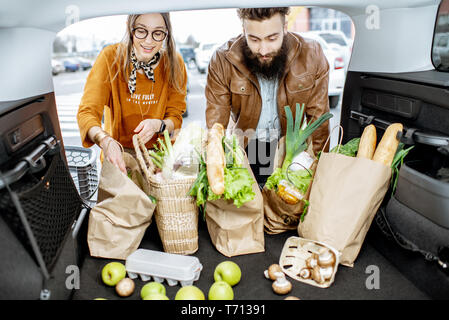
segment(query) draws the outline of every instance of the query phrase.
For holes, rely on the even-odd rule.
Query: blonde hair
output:
[[[176,45],[172,33],[172,28],[169,13],[160,13],[164,20],[167,30],[167,36],[165,40],[165,48],[162,49],[161,56],[166,60],[164,64],[165,69],[164,72],[169,75],[168,80],[171,87],[180,92],[182,91],[183,85],[182,81],[183,77],[178,76],[182,73],[182,69],[176,53]],[[121,70],[126,83],[129,80],[130,60],[133,44],[133,37],[132,30],[135,26],[135,23],[140,14],[134,14],[132,15],[128,15],[127,20],[127,24],[125,34],[121,42],[117,47],[116,56],[113,64],[117,63],[119,67],[114,77],[117,77]],[[166,55],[163,54],[165,50]]]

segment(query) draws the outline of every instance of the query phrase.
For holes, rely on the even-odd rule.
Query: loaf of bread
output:
[[[399,143],[397,136],[398,132],[402,132],[404,126],[400,123],[393,123],[388,127],[382,137],[382,138],[377,147],[372,160],[378,162],[382,163],[390,167],[396,153]]]
[[[224,169],[226,164],[224,151],[222,141],[224,134],[224,129],[223,125],[219,123],[215,123],[212,128],[208,130],[208,136],[206,150],[206,166],[208,181],[211,188],[213,192],[217,195],[222,195],[224,192]]]
[[[366,126],[362,134],[359,144],[358,152],[357,153],[357,157],[362,158],[372,159],[375,152],[377,140],[376,128],[373,124]]]

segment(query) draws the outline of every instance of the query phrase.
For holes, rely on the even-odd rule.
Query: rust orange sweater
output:
[[[77,116],[81,139],[84,148],[94,145],[87,134],[88,130],[94,126],[100,126],[126,148],[133,148],[132,137],[137,126],[142,120],[151,118],[162,119],[172,119],[176,129],[180,129],[182,124],[182,115],[186,108],[186,95],[187,75],[182,56],[178,53],[178,58],[184,72],[178,76],[183,78],[183,89],[181,93],[177,91],[168,84],[168,75],[164,71],[164,65],[169,60],[165,51],[154,71],[155,83],[147,78],[144,74],[137,72],[136,91],[132,97],[129,91],[127,82],[125,81],[121,69],[116,76],[119,66],[114,62],[118,43],[104,48],[97,58],[87,78]],[[156,141],[157,134],[146,145],[150,149]],[[104,114],[104,125],[100,124]]]

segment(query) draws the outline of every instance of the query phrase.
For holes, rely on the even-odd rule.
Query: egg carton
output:
[[[145,249],[138,249],[126,258],[126,268],[129,278],[133,279],[140,277],[142,281],[148,281],[152,279],[157,282],[162,283],[165,279],[169,286],[175,286],[179,282],[181,286],[185,286],[192,285],[194,281],[198,280],[203,267],[198,258],[197,257],[174,254],[164,252]]]
[[[328,288],[334,281],[340,260],[341,253],[334,248],[324,243],[293,236],[286,240],[280,257],[279,264],[283,272],[290,277],[298,281],[322,288]],[[305,278],[300,275],[302,269],[308,268],[307,264],[307,260],[312,258],[314,255],[318,255],[325,249],[330,250],[333,254],[335,258],[335,261],[332,268],[331,276],[321,283],[317,282],[311,278]]]

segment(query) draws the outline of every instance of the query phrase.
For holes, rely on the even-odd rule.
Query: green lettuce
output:
[[[306,170],[298,170],[296,171],[289,171],[288,174],[289,181],[304,195],[305,195],[307,191],[312,180],[312,176],[310,172]]]
[[[226,151],[226,166],[224,169],[224,174],[225,190],[223,195],[216,195],[212,190],[208,181],[206,163],[200,154],[200,163],[198,175],[196,180],[187,194],[196,198],[196,203],[198,207],[204,207],[207,201],[214,201],[222,198],[226,200],[233,200],[233,203],[239,208],[245,203],[254,199],[255,195],[252,186],[255,181],[247,168],[241,167],[243,165],[244,155],[240,148],[236,136],[231,136],[233,137],[223,139],[223,144]]]
[[[284,175],[282,173],[282,169],[280,168],[276,168],[273,172],[268,178],[265,184],[265,187],[270,190],[277,188],[277,184],[278,185],[280,181],[284,179]]]
[[[239,208],[245,203],[254,199],[255,195],[252,186],[255,182],[248,170],[245,168],[233,167],[235,168],[224,168],[225,173],[224,177],[225,185],[225,190],[223,195],[216,195],[212,190],[210,186],[208,186],[208,193],[207,200],[211,201],[219,199],[223,197],[226,200],[233,200],[234,205]]]
[[[243,204],[254,199],[255,195],[252,186],[255,182],[252,176],[246,168],[239,168],[236,167],[232,168],[225,168],[225,191],[223,197],[227,200],[232,199],[237,208],[241,207]]]
[[[353,138],[345,144],[343,145],[338,145],[331,149],[330,152],[338,153],[341,154],[352,157],[356,157],[355,156],[358,150],[360,139],[361,138]]]
[[[282,173],[282,169],[277,167],[267,180],[265,185],[269,190],[276,189],[279,184],[280,180],[285,180],[289,181],[304,195],[307,191],[312,179],[312,176],[310,172],[306,170],[288,171],[288,177]]]
[[[213,192],[211,187],[209,186],[211,185],[208,185],[207,190],[207,201],[212,201],[217,200],[221,198],[221,195],[218,195]]]

